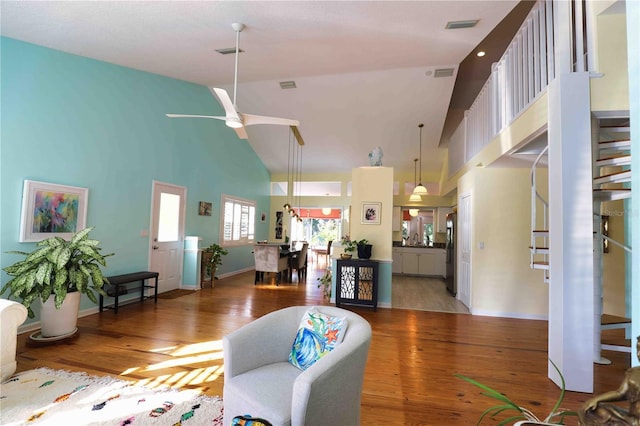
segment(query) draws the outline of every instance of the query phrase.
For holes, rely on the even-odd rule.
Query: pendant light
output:
[[[428,193],[426,187],[422,185],[421,178],[421,169],[422,161],[421,163],[422,148],[421,150],[422,142],[422,129],[424,125],[423,123],[420,123],[418,127],[419,127],[420,131],[420,141],[419,145],[420,149],[419,155],[420,159],[420,180],[418,185],[414,189],[413,194],[422,195],[427,195]]]
[[[411,202],[420,202],[422,201],[422,197],[414,192],[410,195],[409,200]],[[418,160],[416,157],[414,160],[414,189],[416,186],[416,164]]]
[[[415,217],[419,215],[419,209],[409,209],[409,212],[410,216]]]

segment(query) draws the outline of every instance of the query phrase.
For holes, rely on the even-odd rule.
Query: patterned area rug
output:
[[[194,390],[178,390],[166,388],[159,390],[137,386],[132,383],[107,377],[99,377],[73,372],[41,368],[16,374],[0,385],[0,425],[113,425],[117,426],[132,425],[222,425],[223,399],[206,397]]]

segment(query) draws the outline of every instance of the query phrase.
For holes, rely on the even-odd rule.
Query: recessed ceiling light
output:
[[[479,20],[464,20],[462,21],[451,21],[447,23],[445,28],[448,29],[457,29],[470,28],[475,27]]]
[[[476,55],[479,57],[482,57],[486,55],[487,54],[483,51],[478,51]]]

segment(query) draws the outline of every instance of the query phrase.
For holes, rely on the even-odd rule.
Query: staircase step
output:
[[[624,156],[609,157],[596,160],[596,166],[600,167],[611,166],[623,166],[631,164],[631,155],[622,155]]]
[[[542,254],[546,255],[549,254],[549,248],[547,247],[535,247],[530,246],[529,248],[532,253],[535,254]]]
[[[631,181],[631,170],[626,170],[618,172],[604,175],[594,178],[594,184],[617,183],[623,183]]]
[[[532,263],[531,266],[534,269],[539,269],[548,270],[549,268],[549,262],[540,261],[536,261]]]
[[[626,133],[630,132],[630,125],[619,125],[617,126],[600,126],[600,129],[601,133]]]
[[[603,141],[598,143],[598,148],[601,150],[610,150],[621,151],[630,150],[631,146],[631,139],[624,139],[620,140]]]
[[[630,188],[622,188],[618,189],[594,189],[594,200],[602,202],[603,201],[609,201],[625,199],[631,197],[632,193]]]
[[[608,314],[601,314],[601,330],[621,329],[620,328],[626,329],[630,327],[631,323],[631,319],[624,317],[617,316]]]

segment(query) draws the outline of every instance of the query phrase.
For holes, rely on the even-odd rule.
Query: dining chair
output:
[[[333,240],[329,240],[326,249],[317,249],[315,250],[316,256],[316,260],[318,260],[318,256],[324,256],[325,258],[325,266],[329,266],[328,260],[331,252],[331,248]]]
[[[280,245],[274,245],[256,244],[254,247],[254,252],[255,270],[256,272],[254,284],[257,284],[258,280],[262,281],[264,272],[271,272],[276,273],[276,284],[279,284],[283,271],[287,271],[288,267],[288,256],[280,256]]]
[[[307,273],[307,261],[308,247],[308,243],[304,242],[299,252],[294,255],[292,259],[291,266],[291,282],[292,280],[292,276],[294,269],[297,273],[299,283],[302,279],[306,279]]]

